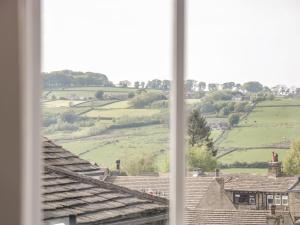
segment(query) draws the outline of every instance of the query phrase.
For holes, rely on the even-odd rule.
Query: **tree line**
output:
[[[42,73],[43,77],[43,84],[44,88],[65,88],[70,87],[91,86],[98,86],[109,87],[114,86],[112,82],[108,79],[106,75],[99,73],[88,72],[84,73],[85,72],[79,72],[68,70],[64,70],[60,71],[55,71],[48,73]]]

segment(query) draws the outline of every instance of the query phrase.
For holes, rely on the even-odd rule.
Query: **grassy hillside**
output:
[[[282,160],[292,141],[296,138],[300,136],[300,105],[297,106],[300,102],[299,100],[283,99],[277,99],[273,101],[266,101],[262,102],[251,112],[247,118],[242,121],[238,126],[229,131],[226,137],[218,146],[224,149],[230,149],[235,148],[236,150],[219,158],[219,162],[229,164],[236,162],[245,162],[249,163],[258,162],[265,162],[271,160],[272,151],[279,153],[279,159]],[[249,147],[253,149],[244,149]],[[269,147],[269,150],[264,148]]]
[[[78,87],[50,90],[45,91],[42,104],[44,117],[49,117],[50,122],[55,119],[56,123],[44,128],[45,135],[61,144],[66,148],[86,159],[112,168],[116,159],[124,160],[138,154],[151,153],[155,155],[157,167],[161,170],[164,166],[165,160],[169,147],[168,109],[149,107],[137,109],[132,106],[128,97],[128,93],[132,92],[136,93],[136,89],[132,88],[100,87]],[[231,152],[220,157],[219,162],[225,164],[232,164],[236,162],[245,162],[249,163],[270,161],[271,157],[271,152],[276,151],[279,155],[279,160],[283,158],[292,140],[300,136],[300,99],[277,99],[260,102],[237,126],[225,132],[218,129],[212,130],[211,136],[214,140],[218,139],[217,146],[222,154],[227,152]],[[60,121],[62,114],[71,111],[82,119],[73,123],[65,130],[60,127],[67,125]],[[228,122],[228,117],[220,116],[216,113],[206,114],[208,124],[223,124]],[[265,173],[267,169],[249,169],[232,168],[223,171],[230,172],[244,172]],[[197,107],[201,100],[197,99],[186,99],[188,107]],[[99,90],[104,90],[105,100],[95,100],[95,93]],[[158,90],[146,90],[150,92],[163,92]],[[160,124],[147,122],[157,120]],[[137,123],[132,127],[132,123]],[[217,102],[221,104],[222,100]]]

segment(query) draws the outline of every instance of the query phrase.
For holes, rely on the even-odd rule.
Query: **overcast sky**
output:
[[[133,81],[138,80],[147,80],[156,78],[165,79],[170,79],[171,70],[172,0],[44,0],[43,9],[43,71],[49,71],[66,69],[99,72],[108,75],[109,79],[115,82],[126,79]],[[187,10],[187,74],[189,78],[211,82],[221,83],[227,81],[243,82],[251,80],[257,80],[267,85],[283,84],[300,86],[300,1],[296,0],[189,0]]]

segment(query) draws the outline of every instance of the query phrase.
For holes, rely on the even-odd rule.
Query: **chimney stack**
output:
[[[69,225],[77,225],[76,215],[69,215]]]
[[[282,168],[281,162],[279,162],[278,155],[277,153],[273,152],[272,153],[272,158],[271,162],[268,163],[268,175],[271,176],[278,177],[282,175],[281,166]]]
[[[269,162],[268,165],[268,175],[271,176],[278,177],[282,175],[281,166],[282,168],[281,162]]]

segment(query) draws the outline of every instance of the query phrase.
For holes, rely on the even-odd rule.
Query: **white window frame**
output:
[[[277,205],[281,205],[282,201],[281,203],[281,195],[276,194],[278,195],[274,195],[274,204]],[[279,201],[280,201],[280,202],[279,203]]]
[[[22,156],[22,187],[21,197],[22,201],[22,209],[20,217],[20,224],[28,225],[37,224],[41,224],[41,218],[40,184],[42,167],[40,131],[41,127],[40,118],[40,105],[41,87],[40,83],[41,79],[40,75],[41,69],[41,46],[40,41],[41,33],[40,24],[41,0],[4,0],[7,2],[13,2],[18,5],[19,9],[18,15],[19,19],[19,27],[13,27],[20,30],[20,36],[19,36],[21,52],[21,69],[19,73],[22,74],[23,79],[21,84],[22,92],[22,117],[21,122],[23,127],[22,132]],[[172,72],[171,108],[170,165],[170,225],[184,225],[184,196],[185,166],[184,135],[185,131],[184,112],[184,84],[185,62],[185,0],[173,0],[174,7],[173,16],[173,50],[172,55],[173,59]]]

